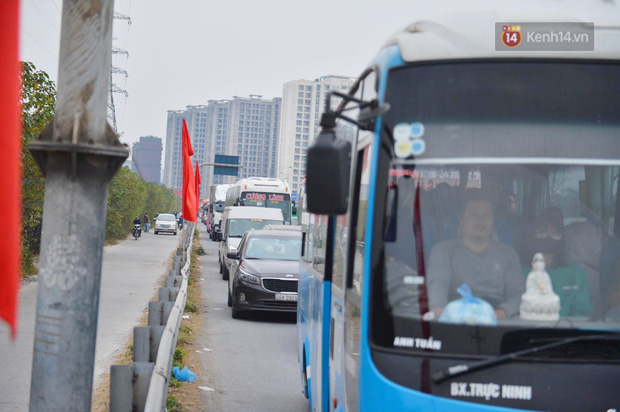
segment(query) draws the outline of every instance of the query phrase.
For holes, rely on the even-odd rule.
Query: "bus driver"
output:
[[[520,297],[526,290],[518,256],[511,246],[492,240],[494,229],[493,198],[479,189],[471,189],[466,191],[459,223],[461,238],[439,242],[431,250],[427,275],[427,285],[430,310],[438,317],[447,303],[460,298],[456,289],[465,282],[472,290],[474,296],[484,299],[492,305],[498,318],[511,317],[519,313]]]

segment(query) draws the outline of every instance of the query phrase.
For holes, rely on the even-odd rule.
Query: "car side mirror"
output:
[[[226,256],[230,259],[235,259],[235,260],[239,259],[239,257],[238,252],[228,252]]]

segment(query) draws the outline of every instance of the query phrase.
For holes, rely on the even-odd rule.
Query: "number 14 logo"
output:
[[[522,39],[522,35],[519,26],[503,26],[501,37],[503,44],[507,47],[513,48],[519,45]]]

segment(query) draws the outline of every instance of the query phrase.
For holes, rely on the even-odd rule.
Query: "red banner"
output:
[[[0,199],[0,208],[3,214],[3,233],[0,237],[0,317],[10,325],[12,338],[15,339],[17,328],[17,317],[20,277],[20,266],[21,202],[20,198],[21,182],[20,160],[21,152],[21,133],[20,84],[21,68],[18,55],[19,0],[1,0],[0,5],[0,122],[2,132],[2,150],[0,150],[0,185],[2,192]]]
[[[200,187],[201,179],[198,160],[196,162],[195,177],[196,175],[195,181],[196,185],[195,186],[196,202],[196,206],[195,215],[198,211],[200,206]]]
[[[182,210],[183,218],[188,221],[196,222],[196,209],[195,209],[197,200],[196,193],[196,187],[194,171],[190,157],[194,154],[186,124],[185,119],[183,119],[182,132],[182,150],[183,172],[183,191]]]

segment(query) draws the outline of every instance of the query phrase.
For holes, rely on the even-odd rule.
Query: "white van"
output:
[[[240,242],[245,232],[252,229],[257,230],[261,229],[266,225],[284,225],[284,220],[283,215],[281,210],[277,208],[272,208],[245,206],[229,206],[224,209],[222,216],[221,225],[222,236],[218,252],[219,259],[220,271],[223,280],[228,280],[231,263],[227,256],[227,252],[236,252]]]

